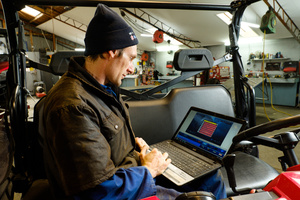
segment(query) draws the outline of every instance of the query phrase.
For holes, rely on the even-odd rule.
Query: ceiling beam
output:
[[[273,6],[271,6],[270,2],[269,4],[269,0],[263,0],[266,4],[267,6],[272,8],[276,16],[287,29],[298,42],[300,43],[300,31],[296,24],[294,22],[289,16],[283,8],[278,2],[277,0],[272,0],[273,2]]]
[[[184,45],[190,48],[197,48],[201,47],[201,42],[196,40],[193,40],[189,38],[178,32],[169,26],[165,24],[159,20],[142,10],[138,8],[134,8],[132,12],[127,9],[123,8],[120,8],[121,11],[124,11],[130,14],[140,20],[149,24],[157,29],[162,31],[169,36],[176,40],[180,42]]]
[[[63,15],[59,15],[54,18],[55,19],[70,26],[84,32],[88,31],[87,30],[87,25],[80,22],[76,20],[69,17],[67,17]]]
[[[72,27],[84,32],[86,32],[87,28],[87,25],[80,22],[76,20],[69,17],[64,16],[63,13],[53,12],[52,13],[52,8],[50,13],[50,11],[46,12],[46,10],[41,10],[40,8],[40,12],[44,15],[48,17],[50,19],[47,21],[55,19],[56,20]],[[29,22],[30,24],[34,19]],[[46,22],[45,20],[43,23]]]

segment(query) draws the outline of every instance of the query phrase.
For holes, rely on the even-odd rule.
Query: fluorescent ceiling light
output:
[[[85,51],[85,48],[75,48],[75,51]]]
[[[157,45],[156,50],[160,52],[164,51],[168,51],[173,50],[171,51],[176,51],[180,48],[178,46],[174,45],[169,45],[167,46],[158,46]]]
[[[259,35],[253,31],[250,27],[257,28],[261,27],[259,26],[261,25],[245,22],[241,22],[241,24],[240,35],[244,37],[256,37]],[[232,14],[228,12],[224,12],[216,15],[224,22],[228,25],[231,23],[232,19]]]
[[[26,7],[21,10],[21,11],[25,13],[34,17],[39,16],[37,15],[41,14],[41,12],[28,6],[24,6]]]
[[[139,34],[143,37],[153,37],[153,34]]]

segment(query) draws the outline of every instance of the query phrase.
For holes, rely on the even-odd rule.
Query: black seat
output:
[[[43,154],[43,144],[44,138],[43,131],[43,124],[39,123],[43,111],[44,103],[45,98],[41,98],[36,104],[34,108],[33,135],[31,139],[32,157],[31,173],[33,182],[23,198],[23,200],[39,200],[43,199],[48,200],[53,200],[55,199],[52,194],[50,185],[45,172]]]
[[[13,153],[14,149],[13,144],[13,139],[12,134],[8,131],[6,131],[5,123],[6,119],[4,121],[4,109],[0,109],[0,120],[1,118],[0,125],[0,159],[1,157],[0,166],[0,199],[11,199],[12,197],[12,175],[11,171],[13,160]]]
[[[233,169],[235,174],[237,187],[237,191],[240,188],[252,190],[250,189],[260,189],[265,187],[270,180],[272,180],[279,175],[279,172],[275,170],[275,169],[265,162],[261,160],[256,157],[246,153],[238,151],[234,152],[236,156]],[[233,196],[235,194],[230,187],[225,167],[222,167],[221,170],[226,188],[226,192],[228,196]]]

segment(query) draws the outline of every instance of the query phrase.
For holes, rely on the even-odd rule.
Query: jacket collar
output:
[[[68,67],[68,72],[82,81],[86,83],[92,87],[96,89],[106,93],[106,91],[98,81],[91,75],[90,75],[84,67],[85,61],[85,57],[72,57],[70,60],[69,69]],[[119,88],[116,86],[112,84],[108,84],[107,86],[109,86],[115,93],[118,100],[119,97]],[[112,96],[114,95],[109,94]]]

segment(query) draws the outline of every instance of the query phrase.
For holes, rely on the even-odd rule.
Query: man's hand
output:
[[[137,137],[136,136],[135,141],[138,146],[140,150],[145,146],[149,149],[149,145],[141,138]]]
[[[171,162],[171,160],[172,159],[168,158],[168,153],[163,153],[163,154],[155,148],[151,151],[152,152],[147,153],[147,150],[149,150],[149,146],[148,145],[146,146],[145,144],[145,146],[141,148],[141,152],[139,154],[141,162],[141,165],[147,167],[151,174],[153,178],[163,173]]]

